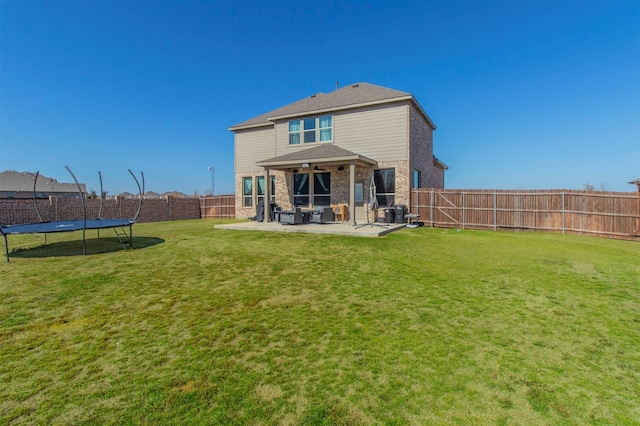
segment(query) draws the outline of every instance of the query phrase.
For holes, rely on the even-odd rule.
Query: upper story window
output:
[[[318,141],[323,142],[328,142],[333,140],[333,121],[331,115],[324,115],[326,116],[311,117],[300,120],[293,120],[288,122],[289,144],[292,145],[296,145],[302,143],[313,143]]]
[[[289,144],[292,145],[296,144],[300,144],[300,120],[296,120],[294,121],[290,121],[289,124]]]
[[[332,141],[332,117],[333,116],[329,115],[319,117],[319,124],[320,140],[321,142],[326,141]]]
[[[304,122],[304,143],[309,143],[316,142],[316,118],[308,118],[303,120]]]

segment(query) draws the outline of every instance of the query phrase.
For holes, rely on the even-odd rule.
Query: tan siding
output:
[[[265,128],[245,130],[235,132],[235,173],[257,172],[263,169],[255,165],[256,162],[271,158],[275,156],[274,137],[274,131],[273,127],[265,127]]]
[[[333,143],[343,148],[379,161],[395,161],[408,159],[408,104],[404,102],[394,104],[342,111],[333,114]],[[288,120],[276,123],[276,156],[282,155],[319,145],[319,142],[309,144],[289,145],[288,126]]]
[[[273,156],[279,156],[289,154],[301,150],[313,147],[318,146],[319,142],[305,144],[303,143],[296,145],[289,145],[289,137],[288,126],[289,120],[283,120],[285,121],[280,121],[275,124],[276,134],[276,154]]]
[[[408,124],[407,103],[372,107],[342,112],[334,115],[334,141],[338,146],[378,161],[395,161],[408,160]]]

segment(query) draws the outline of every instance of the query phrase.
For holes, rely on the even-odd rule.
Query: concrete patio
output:
[[[391,232],[404,228],[407,224],[379,224],[371,225],[364,223],[360,223],[355,226],[348,225],[348,222],[331,222],[323,224],[313,224],[315,223],[292,225],[284,225],[277,222],[264,222],[248,221],[230,224],[215,225],[215,229],[228,230],[257,231],[280,232],[306,233],[323,234],[343,235],[365,237],[378,237]]]

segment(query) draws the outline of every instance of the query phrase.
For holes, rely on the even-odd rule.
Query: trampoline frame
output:
[[[41,233],[45,235],[45,244],[46,242],[46,234],[57,232],[70,232],[78,230],[82,230],[83,234],[83,254],[86,255],[86,229],[97,229],[99,234],[99,229],[104,229],[113,228],[120,242],[126,250],[125,244],[128,244],[130,248],[134,249],[132,229],[134,223],[136,222],[141,210],[145,184],[143,171],[141,172],[142,186],[132,171],[128,169],[138,188],[139,202],[137,211],[132,219],[105,219],[101,217],[102,213],[104,194],[102,184],[102,175],[99,171],[100,183],[100,207],[97,219],[87,219],[87,213],[84,198],[85,198],[79,183],[75,176],[68,166],[64,166],[71,175],[75,182],[79,193],[83,211],[83,217],[81,220],[59,221],[44,221],[38,209],[36,198],[36,186],[39,170],[35,175],[33,191],[34,206],[40,222],[0,226],[0,232],[4,236],[6,258],[7,264],[10,260],[9,253],[8,240],[7,236],[11,234],[30,234]],[[127,234],[125,226],[129,226],[129,234]],[[117,228],[122,228],[122,233],[118,232]]]

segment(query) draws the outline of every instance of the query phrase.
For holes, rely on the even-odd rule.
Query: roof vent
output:
[[[316,97],[315,93],[314,95],[311,95],[310,98],[315,98]]]
[[[359,86],[359,84],[353,84],[352,87],[355,88]]]

